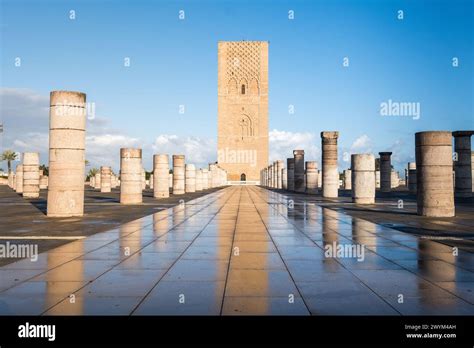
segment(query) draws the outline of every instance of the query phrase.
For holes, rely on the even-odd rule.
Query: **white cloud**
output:
[[[192,163],[199,167],[207,168],[208,164],[216,161],[217,155],[217,148],[216,141],[212,138],[204,138],[192,136],[182,136],[163,134],[156,137],[155,141],[151,147],[152,153],[168,154],[170,157],[170,162],[172,154],[181,154],[185,155],[187,163]]]
[[[272,162],[276,160],[283,160],[286,164],[286,159],[293,157],[293,150],[300,149],[305,150],[305,160],[311,160],[320,162],[321,153],[320,148],[317,144],[320,136],[310,132],[296,132],[282,131],[275,129],[269,132],[269,161]]]
[[[364,134],[356,139],[351,146],[351,153],[356,153],[357,151],[360,153],[370,153],[374,150],[372,150],[373,145],[371,140],[368,135]]]
[[[118,172],[120,165],[120,148],[127,147],[140,147],[140,140],[136,138],[131,137],[121,134],[103,134],[101,135],[94,135],[86,136],[86,159],[91,163],[91,167],[112,166],[115,172]]]

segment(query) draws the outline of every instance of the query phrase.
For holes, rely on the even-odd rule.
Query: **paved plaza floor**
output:
[[[467,249],[457,249],[437,239],[392,228],[380,222],[376,223],[350,213],[342,204],[322,206],[310,196],[271,191],[257,186],[232,186],[191,200],[72,242],[51,249],[40,254],[36,262],[25,259],[0,267],[0,314],[10,315],[246,315],[474,315],[474,254]],[[454,222],[445,222],[448,230]],[[342,251],[328,255],[328,251]]]

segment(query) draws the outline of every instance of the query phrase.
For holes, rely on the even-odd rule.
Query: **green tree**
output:
[[[88,180],[92,177],[94,177],[98,172],[99,174],[99,169],[95,168],[91,168],[88,173],[86,180]]]
[[[17,153],[11,150],[7,150],[2,153],[1,158],[2,161],[7,161],[8,171],[8,173],[11,173],[11,162],[17,159],[18,157]]]
[[[39,168],[41,170],[43,170],[43,175],[48,176],[49,176],[49,167],[43,164],[44,165],[40,165]]]

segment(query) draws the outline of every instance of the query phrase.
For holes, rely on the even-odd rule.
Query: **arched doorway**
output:
[[[246,174],[244,173],[242,173],[240,177],[240,181],[246,181]]]

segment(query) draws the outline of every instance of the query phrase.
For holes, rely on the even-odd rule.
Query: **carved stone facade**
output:
[[[259,181],[260,175],[260,170],[268,165],[268,42],[254,41],[240,41],[238,42],[219,42],[218,47],[218,165],[228,172],[227,180],[234,181],[240,180],[253,181]]]

